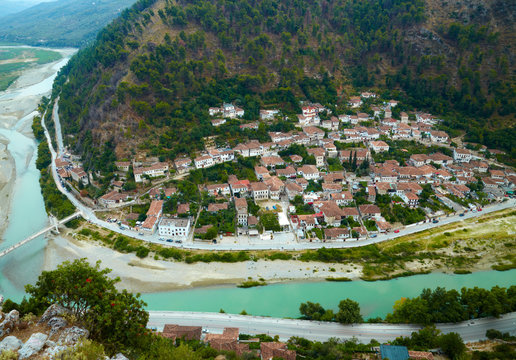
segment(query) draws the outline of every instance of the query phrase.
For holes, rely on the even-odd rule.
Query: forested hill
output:
[[[17,42],[30,45],[63,46],[80,47],[94,40],[100,30],[120,14],[122,10],[132,5],[136,0],[58,0],[49,2],[44,2],[18,12],[1,17],[0,26],[0,41]]]
[[[357,91],[371,89],[402,101],[403,106],[424,110],[447,117],[446,126],[467,131],[467,140],[483,142],[510,151],[516,137],[506,135],[509,127],[514,134],[516,91],[514,77],[515,50],[514,3],[500,0],[448,2],[437,0],[161,0],[140,0],[100,33],[95,44],[76,55],[57,80],[55,93],[62,89],[60,111],[68,141],[84,156],[86,168],[105,168],[115,156],[123,158],[143,149],[151,154],[171,159],[180,153],[193,153],[203,147],[202,138],[216,132],[210,124],[207,109],[228,100],[244,108],[248,120],[256,119],[260,108],[277,107],[290,114],[299,113],[299,99],[325,104],[338,113],[344,111],[348,97]],[[239,126],[227,127],[223,137],[229,139],[241,136]],[[247,136],[266,136],[265,128]],[[285,123],[276,127],[287,128],[293,124]]]

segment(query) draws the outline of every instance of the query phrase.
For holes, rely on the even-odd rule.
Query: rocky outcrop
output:
[[[47,323],[53,318],[56,317],[62,317],[68,314],[70,314],[70,311],[62,306],[58,304],[52,304],[51,306],[47,308],[47,309],[41,317],[38,323],[40,324]]]
[[[48,338],[48,335],[41,333],[36,333],[31,336],[18,352],[19,360],[28,358],[38,353],[43,349]]]
[[[18,324],[19,320],[19,313],[17,310],[13,310],[6,315],[4,320],[0,324],[0,337],[10,333],[14,327]]]
[[[76,344],[79,340],[83,338],[88,338],[89,334],[88,330],[83,329],[76,326],[73,326],[73,327],[65,329],[59,338],[58,343],[58,344],[63,345],[72,345]]]
[[[64,318],[60,317],[52,317],[47,323],[48,326],[50,326],[51,330],[49,335],[51,336],[58,332],[60,330],[64,328],[68,325],[68,323]]]
[[[23,346],[23,342],[14,336],[6,336],[0,343],[0,353],[4,351],[17,351]]]
[[[43,358],[52,359],[58,354],[70,347],[75,346],[80,340],[89,336],[89,332],[86,330],[77,326],[69,326],[68,322],[64,317],[71,312],[59,305],[54,304],[48,308],[38,322],[36,332],[32,334],[28,340],[24,343],[15,336],[6,336],[0,343],[0,352],[5,351],[10,351],[17,352],[19,359],[27,359],[36,355]],[[20,320],[18,311],[14,310],[6,315],[0,312],[0,320],[4,319],[0,324],[0,338],[15,330],[14,335],[17,331],[30,329],[30,323]],[[123,357],[116,360],[123,360]]]

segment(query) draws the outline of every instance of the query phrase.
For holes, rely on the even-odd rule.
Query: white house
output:
[[[370,141],[369,144],[370,149],[373,150],[378,153],[378,152],[382,152],[389,151],[389,146],[386,142],[382,141]]]
[[[404,192],[401,196],[402,199],[405,203],[411,207],[415,207],[417,206],[419,202],[419,198],[415,193],[409,192]]]
[[[436,142],[445,143],[448,141],[449,137],[447,133],[443,131],[430,131],[430,139],[432,142]]]
[[[472,159],[472,155],[470,151],[466,149],[458,149],[454,148],[453,155],[453,157],[454,161],[459,162],[467,162],[469,163]]]
[[[87,185],[88,183],[88,176],[87,174],[82,167],[76,167],[78,168],[73,168],[70,170],[70,174],[73,180],[77,182],[77,183],[81,182],[83,185]]]
[[[162,218],[158,226],[158,232],[160,236],[165,237],[177,240],[186,240],[190,231],[190,218],[180,218],[174,219],[166,218]]]
[[[165,173],[169,170],[168,163],[159,162],[149,166],[145,166],[134,168],[133,172],[135,178],[135,182],[142,182],[144,176],[152,177],[150,178],[161,176],[165,176]]]
[[[346,241],[344,240],[350,238],[350,233],[349,229],[345,228],[340,228],[336,227],[338,228],[334,228],[326,229],[324,231],[325,239],[328,240],[339,240]]]
[[[256,201],[263,200],[267,200],[269,197],[269,189],[265,183],[261,182],[252,182],[250,185],[253,198]]]
[[[247,226],[248,224],[248,207],[247,202],[245,198],[235,198],[234,203],[235,201],[235,206],[237,214],[237,221],[240,226]]]
[[[211,119],[212,126],[217,127],[225,123],[226,123],[226,119],[213,119],[212,121]]]
[[[319,177],[319,171],[315,165],[303,165],[303,166],[297,169],[297,173],[307,180],[317,180]]]
[[[275,109],[271,110],[260,110],[260,118],[262,121],[269,120],[273,120],[275,116],[279,114],[279,110]]]
[[[212,166],[215,165],[214,159],[209,155],[203,155],[196,158],[195,158],[194,162],[196,169],[207,168]]]
[[[352,107],[350,108],[355,108],[360,107],[363,103],[360,97],[354,96],[356,97],[351,97],[348,102],[348,106]]]

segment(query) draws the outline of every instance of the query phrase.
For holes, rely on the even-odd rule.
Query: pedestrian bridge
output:
[[[66,223],[77,217],[83,216],[82,211],[77,211],[77,212],[63,219],[58,221],[52,216],[51,221],[53,224],[47,227],[15,244],[6,249],[2,250],[0,253],[0,257],[4,256],[18,248],[31,241],[53,229],[59,232],[58,226]]]

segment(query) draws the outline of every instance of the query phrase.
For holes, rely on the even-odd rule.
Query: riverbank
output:
[[[0,239],[7,227],[9,216],[8,216],[11,203],[11,199],[16,176],[15,169],[15,162],[7,148],[9,141],[6,139],[2,139],[0,135]]]
[[[361,267],[356,265],[330,264],[319,262],[309,262],[277,260],[273,261],[269,260],[247,261],[235,263],[220,263],[216,262],[188,264],[184,262],[177,262],[158,260],[148,257],[142,260],[133,254],[124,254],[92,242],[76,240],[68,236],[60,236],[49,240],[45,255],[44,270],[54,269],[63,261],[86,257],[92,264],[100,259],[103,267],[107,267],[113,270],[111,275],[121,277],[120,287],[130,291],[146,293],[219,285],[235,285],[251,279],[258,280],[262,279],[268,283],[299,281],[323,281],[329,277],[347,277],[351,279],[359,279],[361,275]]]
[[[78,230],[67,230],[62,236],[49,240],[45,258],[45,270],[53,269],[62,261],[85,257],[92,263],[100,260],[104,266],[113,269],[113,275],[122,278],[121,286],[131,291],[146,293],[218,285],[236,285],[250,280],[269,283],[305,281],[323,281],[329,278],[347,280],[381,280],[430,272],[451,273],[465,273],[492,270],[493,266],[505,264],[509,269],[515,257],[516,210],[510,209],[493,214],[489,214],[474,220],[470,220],[445,226],[441,229],[436,229],[374,245],[375,249],[362,252],[362,248],[343,250],[342,256],[348,256],[340,261],[317,261],[316,252],[291,252],[293,260],[267,260],[267,252],[248,252],[249,257],[256,260],[224,263],[212,261],[207,263],[199,261],[192,263],[165,260],[151,251],[149,255],[142,259],[131,253],[121,253],[109,247],[104,243],[78,234]],[[371,257],[373,250],[381,252],[377,259]],[[342,250],[331,250],[333,255]],[[193,256],[196,251],[189,251]]]
[[[48,95],[51,90],[53,81],[58,70],[67,62],[69,57],[77,50],[74,49],[47,49],[60,53],[62,58],[56,61],[24,69],[18,78],[6,91],[0,92],[0,129],[13,130],[28,138],[33,139],[31,127],[33,116],[42,96]],[[0,133],[0,240],[9,224],[13,193],[18,176],[17,172],[22,171],[28,166],[32,158],[32,151],[28,149],[31,154],[19,154],[25,158],[24,165],[17,170],[15,162],[9,146],[9,139]]]
[[[69,57],[75,53],[76,49],[51,49],[60,53],[63,57],[56,61],[29,68],[23,71],[16,81],[14,81],[8,89],[1,94],[0,99],[0,127],[10,129],[21,119],[33,112],[37,107],[42,96],[47,95],[51,90],[53,81],[58,70],[67,62]]]

